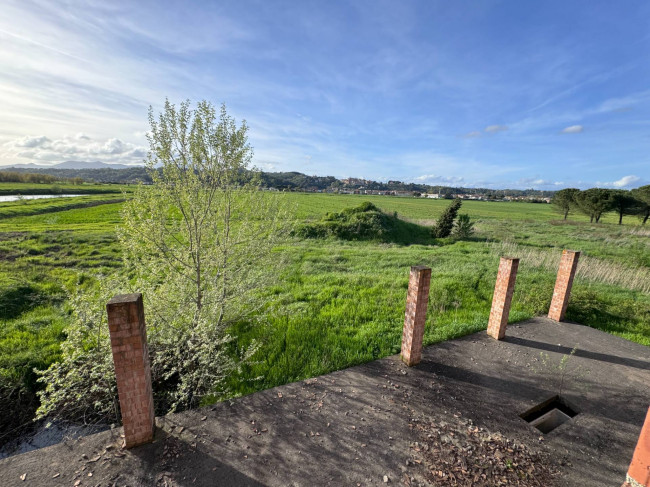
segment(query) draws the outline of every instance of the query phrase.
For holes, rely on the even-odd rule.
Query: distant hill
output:
[[[68,169],[72,170],[95,169],[128,169],[138,166],[132,166],[121,164],[106,163],[98,161],[67,161],[51,165],[43,165],[31,163],[23,164],[17,164],[6,167],[2,167],[2,170],[6,170],[14,168],[19,169]]]
[[[44,168],[26,164],[9,167],[0,167],[0,171],[7,172],[47,174],[63,180],[76,178],[80,178],[88,182],[124,184],[142,182],[150,182],[151,180],[144,167],[140,166],[128,166],[120,165],[124,168],[114,168],[110,166],[106,168],[68,169],[51,166]]]
[[[529,189],[525,190],[451,187],[447,186],[434,186],[409,182],[394,181],[382,182],[349,178],[340,180],[332,176],[322,176],[308,175],[297,172],[261,172],[261,186],[284,191],[328,192],[381,191],[390,191],[407,195],[418,195],[422,193],[438,193],[443,197],[452,198],[458,195],[481,195],[486,199],[501,199],[508,196],[541,198],[553,196],[554,191]],[[100,162],[86,162],[69,161],[50,166],[41,166],[34,164],[21,164],[9,167],[1,166],[0,171],[27,173],[48,174],[61,179],[79,178],[91,182],[124,184],[141,182],[150,183],[151,178],[143,166],[129,166],[121,164],[108,164]]]

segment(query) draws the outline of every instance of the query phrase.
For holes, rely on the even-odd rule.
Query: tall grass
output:
[[[644,266],[627,266],[618,262],[605,260],[581,254],[576,275],[577,279],[583,279],[589,281],[607,284],[641,292],[650,293],[650,269]],[[487,243],[493,255],[507,255],[520,258],[520,265],[542,268],[552,271],[558,269],[561,256],[561,252],[555,248],[547,250],[518,244],[511,241]]]

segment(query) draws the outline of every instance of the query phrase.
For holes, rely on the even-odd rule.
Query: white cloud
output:
[[[573,125],[567,127],[562,130],[562,133],[569,134],[583,133],[584,127],[581,125]]]
[[[438,184],[459,184],[464,182],[466,180],[462,177],[457,177],[453,176],[451,177],[441,176],[433,174],[425,174],[412,179],[412,182],[414,182],[433,185]]]
[[[32,148],[39,147],[44,147],[48,145],[51,139],[43,135],[44,136],[26,136],[13,142],[13,146],[16,147]]]
[[[127,164],[141,163],[146,155],[146,148],[114,138],[103,140],[95,140],[82,133],[78,133],[73,136],[65,136],[61,138],[52,140],[45,136],[27,136],[6,142],[0,148],[0,160],[7,161],[12,164],[25,163],[25,159],[50,162],[55,163],[69,160],[115,162]]]
[[[508,127],[504,125],[490,125],[485,128],[485,132],[490,133],[496,133],[508,130]]]
[[[530,177],[528,178],[521,178],[516,182],[517,186],[522,187],[527,187],[527,188],[543,186],[550,186],[555,184],[553,181],[547,180],[537,177]]]
[[[611,183],[612,186],[619,188],[624,188],[629,186],[641,180],[640,179],[640,178],[634,175],[627,175],[629,176],[625,176],[620,179],[616,181]]]
[[[490,125],[484,128],[485,133],[493,134],[501,132],[508,130],[508,127],[504,125]],[[483,131],[472,131],[465,134],[464,133],[463,138],[477,138],[483,135]]]

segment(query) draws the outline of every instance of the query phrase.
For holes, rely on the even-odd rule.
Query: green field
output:
[[[552,293],[557,261],[563,247],[584,251],[582,264],[592,269],[577,278],[567,318],[592,326],[650,346],[650,283],[650,228],[641,227],[635,218],[627,216],[623,226],[616,225],[616,215],[605,215],[601,224],[590,224],[585,216],[571,215],[569,223],[561,221],[551,205],[542,204],[466,201],[461,209],[476,221],[477,232],[469,241],[431,240],[428,244],[408,245],[362,241],[295,239],[276,250],[287,258],[289,264],[277,269],[278,283],[264,291],[271,302],[263,315],[265,326],[241,324],[236,331],[242,344],[255,338],[264,343],[254,362],[230,382],[234,396],[335,370],[399,352],[409,266],[423,264],[433,269],[425,342],[429,344],[486,328],[499,257],[503,251],[520,252],[522,257],[510,319],[514,322],[547,312]],[[22,404],[24,413],[19,419],[27,422],[34,406],[34,367],[45,367],[57,358],[68,318],[67,293],[92,284],[122,265],[114,227],[120,220],[121,195],[105,194],[55,200],[34,200],[0,204],[0,376],[0,410],[9,411]],[[287,196],[295,206],[298,221],[316,220],[324,214],[369,201],[386,211],[416,224],[431,225],[449,201],[407,198],[292,193]],[[10,423],[0,423],[6,431]]]
[[[11,182],[2,182],[0,185],[0,195],[46,195],[69,194],[100,194],[121,193],[124,189],[128,189],[127,185],[88,183],[77,184],[59,183],[47,183],[39,184]]]

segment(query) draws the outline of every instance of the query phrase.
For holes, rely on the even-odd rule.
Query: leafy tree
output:
[[[458,199],[454,199],[444,211],[432,229],[432,236],[435,238],[443,238],[447,237],[451,234],[457,214],[462,204],[462,200]]]
[[[564,215],[564,220],[566,220],[571,209],[575,207],[576,204],[575,199],[576,195],[581,191],[576,188],[567,188],[556,192],[552,198],[551,203],[555,205],[558,210]]]
[[[618,224],[621,226],[624,214],[631,214],[637,212],[637,201],[628,190],[613,190],[611,193],[611,208],[619,214],[619,220]]]
[[[474,222],[471,221],[469,214],[459,214],[454,229],[454,237],[461,239],[466,239],[472,236],[474,232]]]
[[[646,223],[650,217],[650,185],[647,185],[634,189],[631,192],[632,196],[636,199],[637,211],[642,220],[642,224]]]
[[[228,393],[227,382],[244,361],[249,360],[258,348],[257,343],[239,344],[231,333],[233,323],[253,320],[253,313],[265,304],[257,290],[271,282],[281,264],[281,256],[271,251],[288,231],[288,214],[281,194],[261,191],[256,173],[249,170],[252,155],[245,122],[238,126],[223,105],[218,113],[209,102],[201,101],[193,110],[187,101],[176,107],[167,101],[158,119],[150,108],[149,157],[145,165],[154,185],[140,185],[125,206],[118,236],[123,248],[124,268],[112,291],[143,292],[156,407],[161,412],[197,406],[207,399],[222,397]],[[75,309],[75,323],[70,331],[62,363],[44,372],[41,380],[49,385],[42,397],[41,415],[59,412],[74,416],[72,405],[103,417],[112,412],[115,399],[112,370],[105,365],[111,363],[110,348],[101,311],[107,296]],[[101,310],[91,315],[85,308]],[[106,377],[102,383],[95,381],[99,375]],[[83,391],[95,391],[86,397]]]
[[[612,191],[607,189],[599,188],[593,188],[576,193],[576,202],[580,210],[585,214],[590,217],[590,222],[594,222],[598,223],[603,213],[604,213],[612,209]]]

